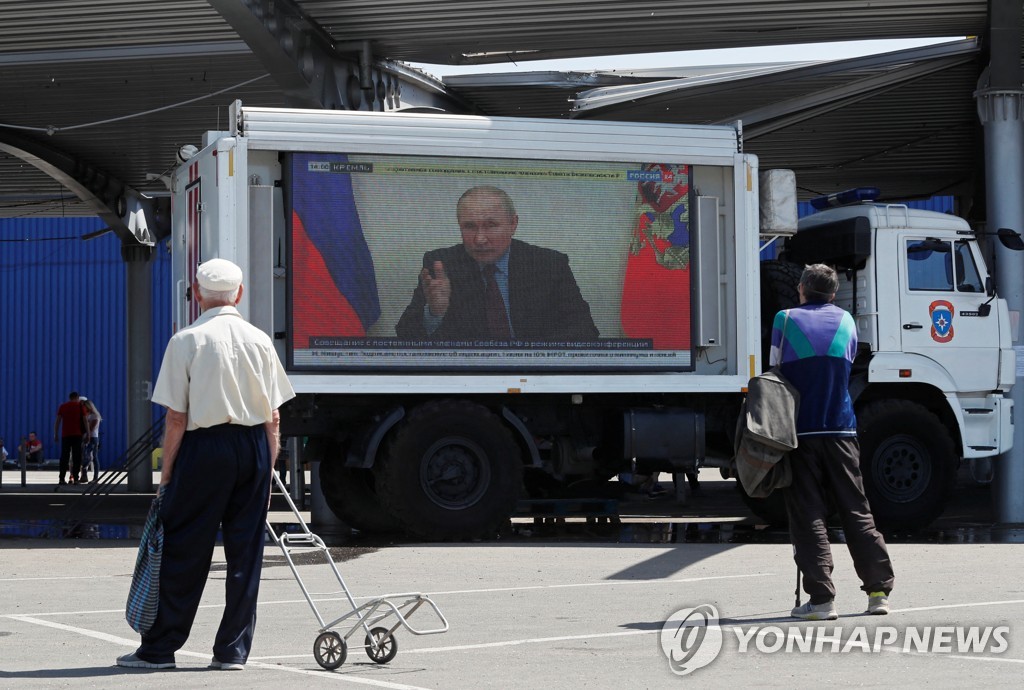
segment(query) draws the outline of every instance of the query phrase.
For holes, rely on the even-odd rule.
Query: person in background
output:
[[[4,439],[0,436],[0,484],[2,484],[2,473],[8,457],[8,453],[5,447],[4,443]]]
[[[81,475],[79,481],[86,484],[90,471],[95,481],[98,472],[98,463],[97,454],[99,446],[99,428],[102,421],[102,416],[93,401],[86,398],[81,398],[85,409],[85,421],[86,425],[85,440],[83,448],[83,461]]]
[[[84,408],[77,392],[73,391],[69,394],[68,400],[59,406],[54,425],[54,442],[61,441],[61,450],[59,470],[59,485],[66,485],[65,477],[68,472],[70,463],[70,481],[73,485],[78,479],[81,473],[83,437],[85,433]]]
[[[41,440],[37,438],[36,432],[31,431],[26,439],[24,436],[21,443],[18,448],[19,454],[24,453],[26,459],[26,463],[30,462],[38,464],[42,463],[43,459],[42,455],[43,451],[43,446]]]

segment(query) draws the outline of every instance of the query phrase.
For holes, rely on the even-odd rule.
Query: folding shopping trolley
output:
[[[398,649],[394,633],[401,626],[413,634],[422,635],[445,633],[449,628],[449,624],[437,606],[427,595],[419,593],[392,594],[371,599],[360,605],[355,601],[331,556],[328,548],[319,536],[310,531],[280,478],[274,473],[273,479],[284,496],[301,528],[301,532],[276,534],[268,521],[266,526],[272,540],[280,547],[297,582],[321,627],[313,648],[314,657],[320,666],[328,670],[337,669],[346,661],[349,646],[348,641],[360,628],[365,634],[364,643],[361,647],[373,662],[385,665],[396,656]],[[352,608],[349,612],[330,622],[325,621],[296,568],[292,556],[294,550],[319,550],[331,568]],[[439,619],[441,626],[433,629],[416,629],[409,622],[409,618],[423,605],[429,606]],[[331,629],[346,621],[352,624],[343,635]],[[385,625],[377,626],[387,620]]]

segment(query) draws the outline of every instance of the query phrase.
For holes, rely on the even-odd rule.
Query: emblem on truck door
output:
[[[954,332],[952,323],[953,317],[953,306],[950,302],[942,300],[935,300],[929,307],[929,314],[932,325],[931,330],[931,336],[934,341],[941,343],[948,343],[954,338]]]

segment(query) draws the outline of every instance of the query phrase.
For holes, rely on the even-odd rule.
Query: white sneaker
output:
[[[874,615],[887,615],[890,610],[888,598],[887,594],[883,592],[871,592],[868,596],[868,604],[867,613]]]
[[[222,670],[237,671],[245,670],[244,664],[233,662],[222,662],[214,658],[211,662],[209,666],[210,669]]]
[[[133,668],[162,669],[171,669],[176,668],[175,662],[151,662],[140,659],[134,652],[129,654],[123,655],[116,659],[116,665],[120,667]]]
[[[817,605],[808,602],[791,610],[791,616],[795,618],[806,620],[835,620],[839,617],[833,601]]]

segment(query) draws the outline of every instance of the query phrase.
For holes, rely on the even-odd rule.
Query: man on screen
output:
[[[461,340],[518,340],[551,341],[594,340],[599,336],[586,301],[582,297],[565,254],[513,240],[519,217],[507,192],[492,186],[476,186],[465,192],[455,206],[463,244],[427,252],[412,300],[396,326],[397,336],[408,339]]]

